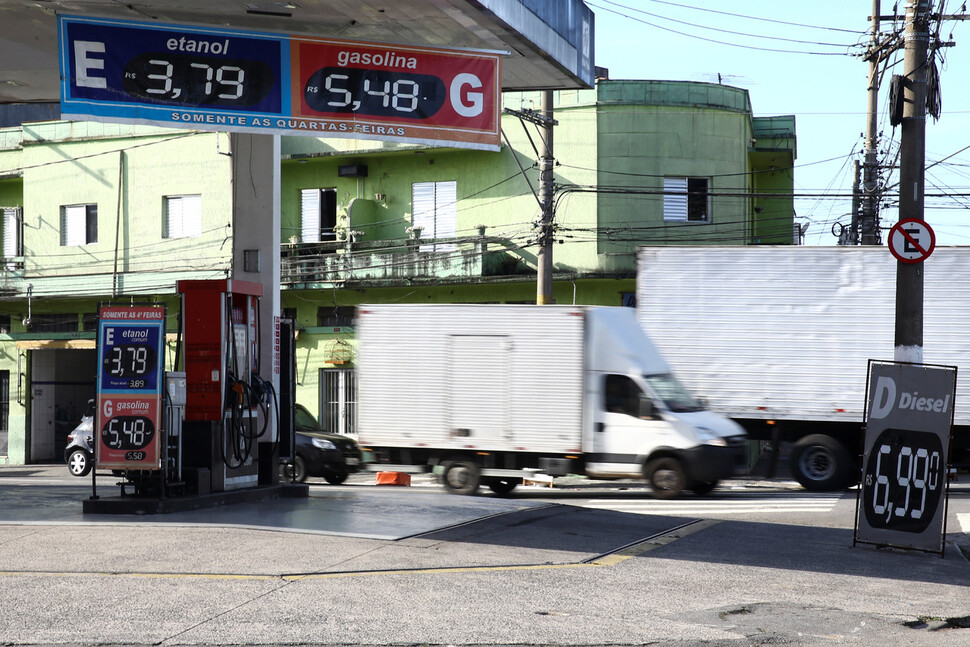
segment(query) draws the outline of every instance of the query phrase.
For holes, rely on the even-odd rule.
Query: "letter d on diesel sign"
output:
[[[870,418],[874,418],[881,419],[886,417],[891,411],[896,400],[896,386],[895,382],[891,377],[885,376],[879,376],[875,385],[874,396],[872,400],[872,408],[870,414]]]

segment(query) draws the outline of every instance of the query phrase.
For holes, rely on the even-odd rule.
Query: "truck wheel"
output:
[[[664,457],[648,462],[644,467],[644,475],[652,490],[654,497],[660,499],[673,499],[681,495],[686,484],[686,477],[680,461],[671,457]]]
[[[495,494],[502,495],[508,495],[521,483],[521,479],[515,478],[495,478],[487,480],[486,484]]]
[[[445,487],[448,492],[455,494],[471,495],[476,493],[481,482],[481,477],[479,467],[474,463],[469,461],[459,460],[446,462],[443,469],[443,482]]]
[[[281,482],[285,483],[290,482],[302,483],[306,480],[307,476],[306,464],[303,458],[299,456],[295,456],[292,463],[287,462],[281,463],[279,477]]]
[[[698,495],[704,495],[709,493],[715,489],[719,483],[718,479],[711,481],[693,481],[688,486],[689,490]]]
[[[854,464],[849,453],[836,439],[820,434],[814,434],[800,439],[792,449],[790,457],[791,472],[795,480],[807,490],[814,491],[827,491],[843,489],[847,486],[854,470]]]

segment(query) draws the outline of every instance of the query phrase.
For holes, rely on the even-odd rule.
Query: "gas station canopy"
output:
[[[0,0],[0,103],[59,102],[57,15],[67,15],[251,30],[408,45],[489,50],[503,52],[501,85],[503,90],[584,88],[593,86],[593,15],[581,0],[275,0],[254,1],[232,0],[166,0],[119,2],[115,0]]]

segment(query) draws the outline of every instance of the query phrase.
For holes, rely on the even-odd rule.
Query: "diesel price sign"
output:
[[[59,18],[62,117],[149,123],[206,130],[274,133],[423,142],[498,151],[500,140],[500,69],[498,53],[335,40],[256,32],[63,16]]]
[[[856,541],[941,552],[943,545],[943,524],[946,506],[946,471],[956,383],[956,369],[947,367],[870,361],[869,401],[857,519]]]

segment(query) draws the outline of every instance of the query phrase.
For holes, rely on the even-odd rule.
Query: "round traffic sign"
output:
[[[901,263],[919,263],[928,258],[935,246],[935,235],[928,223],[917,218],[910,218],[898,221],[890,230],[888,243],[890,251]]]

